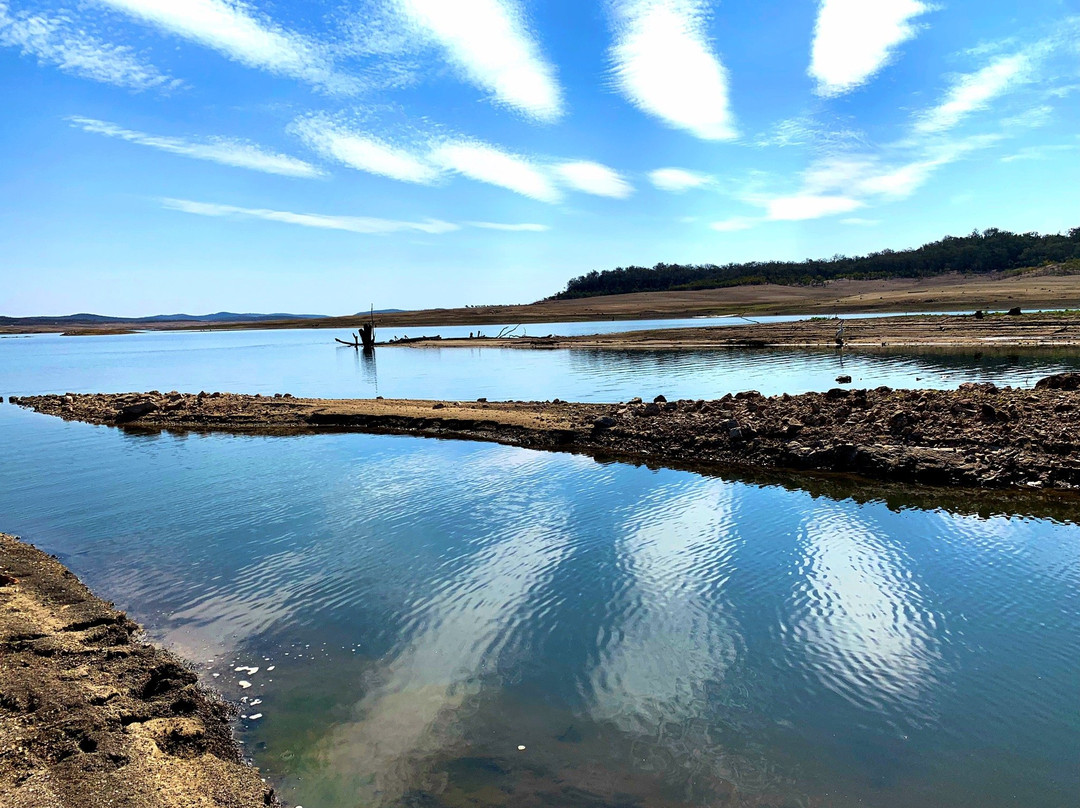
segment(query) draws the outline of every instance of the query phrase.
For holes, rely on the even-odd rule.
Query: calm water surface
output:
[[[0,339],[0,395],[70,392],[171,391],[288,392],[300,396],[352,397],[473,398],[544,400],[612,401],[663,394],[670,398],[717,398],[729,392],[756,389],[767,395],[830,389],[839,374],[852,375],[854,386],[953,387],[964,381],[988,381],[1027,387],[1048,373],[1080,369],[1080,353],[1072,350],[1024,353],[993,351],[851,354],[829,351],[608,351],[382,347],[373,360],[332,340],[347,333],[324,330],[272,330],[264,331],[158,333],[89,337],[40,336]]]
[[[4,404],[0,409],[0,526],[56,553],[94,588],[148,626],[153,636],[196,662],[205,678],[243,706],[239,737],[289,801],[310,808],[366,806],[665,806],[682,805],[938,807],[1076,806],[1080,796],[1080,512],[1053,519],[1013,514],[985,517],[810,494],[802,490],[476,443],[343,434],[287,438],[139,435],[39,416]],[[617,398],[654,391],[692,397],[754,386],[767,392],[833,386],[837,356],[605,355],[511,351],[379,351],[376,370],[327,345],[328,332],[239,333],[0,341],[0,377],[5,393],[172,388],[365,396],[377,381],[384,395]],[[951,385],[974,377],[1026,382],[1073,359],[902,357],[859,360],[860,373]]]

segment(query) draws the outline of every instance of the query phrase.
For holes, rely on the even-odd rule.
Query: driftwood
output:
[[[425,341],[442,340],[442,335],[434,335],[432,336],[406,337],[395,338],[387,341],[387,345],[396,345],[407,344]]]
[[[375,348],[374,325],[373,314],[371,319],[359,329],[358,333],[352,333],[353,341],[351,342],[335,338],[335,342],[357,349],[363,348],[364,352],[372,352]]]

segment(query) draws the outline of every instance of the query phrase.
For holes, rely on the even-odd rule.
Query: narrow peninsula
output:
[[[826,392],[767,397],[753,390],[715,400],[641,401],[612,404],[549,402],[471,402],[373,399],[335,400],[220,393],[66,394],[12,398],[12,403],[61,418],[139,430],[202,431],[287,435],[350,431],[480,440],[537,449],[579,452],[594,456],[688,467],[849,473],[873,480],[971,488],[1080,490],[1080,443],[1074,425],[1080,406],[1080,373],[1049,376],[1030,389],[967,383],[955,390],[833,389]]]

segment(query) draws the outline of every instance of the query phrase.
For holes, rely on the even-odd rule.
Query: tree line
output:
[[[567,299],[638,292],[707,289],[756,284],[808,285],[823,284],[834,279],[877,279],[930,277],[949,273],[982,274],[1080,260],[1080,227],[1074,227],[1065,234],[1014,233],[994,228],[960,237],[950,236],[911,250],[895,251],[887,249],[864,256],[850,257],[838,254],[828,259],[693,265],[659,263],[652,267],[631,266],[592,272],[570,279],[565,290],[548,299]]]

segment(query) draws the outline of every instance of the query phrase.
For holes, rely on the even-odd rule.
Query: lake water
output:
[[[879,806],[883,808],[1070,808],[1080,801],[1080,511],[990,505],[931,509],[907,501],[759,483],[476,443],[351,434],[273,438],[214,435],[139,435],[42,416],[0,405],[0,526],[56,553],[92,587],[148,627],[151,635],[195,662],[205,679],[243,706],[238,730],[246,748],[290,803],[315,808],[366,806]],[[343,395],[415,396],[614,399],[654,393],[697,398],[755,386],[767,393],[833,386],[840,358],[832,354],[587,354],[556,352],[383,349],[372,366],[328,343],[330,332],[242,332],[79,339],[51,337],[0,341],[0,384],[5,394],[150,388]],[[856,382],[950,386],[972,378],[1024,383],[1077,362],[1068,356],[975,358],[943,355],[843,358]]]
[[[332,341],[348,333],[329,330],[268,330],[221,332],[151,332],[135,335],[79,337],[52,335],[0,339],[0,395],[25,395],[60,392],[221,391],[269,394],[286,391],[299,396],[476,399],[619,401],[633,397],[718,398],[729,392],[754,389],[767,395],[834,388],[837,375],[851,375],[855,387],[875,386],[950,388],[969,380],[1028,386],[1049,373],[1080,369],[1080,352],[1066,349],[1034,353],[988,349],[962,351],[857,353],[834,351],[715,350],[711,351],[612,351],[381,347],[372,359]]]

